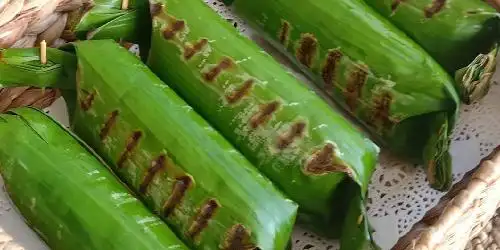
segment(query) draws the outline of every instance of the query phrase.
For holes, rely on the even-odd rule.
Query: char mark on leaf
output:
[[[255,129],[260,126],[263,125],[269,121],[274,113],[275,112],[277,111],[280,105],[281,104],[277,101],[272,101],[272,102],[265,104],[264,104],[259,107],[259,111],[251,117],[249,122],[252,129]]]
[[[288,47],[288,45],[290,34],[290,29],[291,27],[289,22],[284,20],[283,19],[279,35],[279,39],[280,43],[286,47]]]
[[[325,64],[322,70],[322,77],[325,85],[324,86],[325,90],[329,93],[333,92],[333,87],[337,73],[338,68],[343,55],[341,51],[337,49],[332,49],[334,50],[329,50],[329,51],[326,58]]]
[[[254,84],[254,80],[252,79],[247,79],[243,84],[243,85],[236,89],[230,94],[227,96],[226,97],[227,102],[230,104],[234,104],[238,102],[243,99],[243,98],[249,94]]]
[[[173,213],[173,212],[176,208],[182,201],[182,200],[186,194],[187,191],[192,184],[193,183],[193,179],[192,177],[188,175],[184,175],[177,178],[173,186],[172,193],[168,199],[164,204],[162,209],[163,211],[163,216],[166,217]]]
[[[392,12],[395,12],[402,2],[403,4],[403,2],[407,0],[394,0],[392,4],[391,3],[391,8]]]
[[[151,167],[147,169],[147,171],[139,188],[139,192],[143,194],[145,194],[147,190],[149,185],[157,173],[166,168],[166,155],[162,154],[154,160],[151,164]]]
[[[299,46],[296,51],[296,56],[299,62],[306,66],[306,67],[311,68],[313,65],[318,49],[318,42],[314,35],[309,33],[305,33],[307,34],[302,34],[299,42]]]
[[[185,60],[189,60],[195,55],[199,52],[208,44],[208,40],[205,38],[203,38],[201,39],[193,45],[189,44],[185,46],[184,51],[184,58]]]
[[[343,164],[336,163],[335,147],[332,143],[328,143],[322,148],[314,152],[310,158],[306,163],[305,168],[305,173],[313,175],[321,175],[338,172],[342,172],[352,177],[353,173],[351,169]]]
[[[185,21],[181,20],[174,20],[173,22],[169,24],[163,32],[163,35],[165,39],[169,40],[173,39],[176,34],[181,31],[185,29],[186,23],[185,25]]]
[[[119,114],[119,111],[117,110],[113,110],[108,116],[108,118],[101,130],[99,135],[102,142],[107,137],[113,127],[116,123],[117,118]]]
[[[279,150],[283,150],[290,146],[297,138],[301,138],[305,132],[306,124],[305,122],[298,122],[293,124],[288,132],[279,136],[278,140],[277,147]]]
[[[432,4],[430,6],[426,7],[424,12],[426,18],[431,18],[436,14],[443,10],[446,4],[446,0],[433,0]]]
[[[142,136],[142,132],[140,131],[134,131],[130,137],[128,138],[126,147],[124,151],[122,153],[120,157],[117,162],[117,164],[118,168],[122,168],[127,159],[131,156],[130,155],[134,149],[135,149],[139,142]]]
[[[372,114],[370,118],[370,122],[381,129],[382,128],[388,128],[392,126],[393,122],[390,118],[390,110],[393,98],[390,92],[384,91],[379,95],[374,97],[373,101]]]
[[[220,206],[220,204],[214,199],[210,199],[201,207],[194,219],[188,230],[187,235],[189,238],[194,239],[201,234],[202,231],[207,227],[209,222],[211,219],[215,214]]]
[[[347,105],[351,111],[354,111],[357,107],[358,100],[361,99],[362,89],[368,77],[368,67],[365,65],[357,65],[355,69],[350,73],[344,93],[346,100]]]
[[[156,17],[154,16],[158,16],[162,11],[164,6],[162,5],[164,4],[156,3],[154,4],[150,4],[150,12],[151,16]]]
[[[80,107],[83,109],[81,110],[88,111],[92,106],[95,98],[96,92],[95,90],[89,93],[88,93],[86,97],[80,101]]]
[[[222,71],[227,70],[234,66],[234,63],[232,59],[228,57],[223,57],[221,61],[216,66],[212,68],[207,72],[203,74],[204,79],[209,82],[213,82],[222,72]]]
[[[236,224],[229,229],[226,233],[225,238],[223,245],[223,250],[255,250],[258,248],[251,241],[251,232],[247,229],[241,224]]]

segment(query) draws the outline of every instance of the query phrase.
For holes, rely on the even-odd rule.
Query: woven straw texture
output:
[[[500,209],[498,209],[500,202],[500,145],[474,169],[466,174],[462,180],[456,184],[452,188],[440,201],[437,206],[427,212],[423,219],[415,225],[410,232],[400,239],[393,249],[396,250],[417,249],[421,250],[430,249],[500,249]]]
[[[84,0],[0,0],[0,48],[17,47],[35,47],[40,41],[45,40],[49,46],[56,46],[65,42],[60,38],[65,29],[68,17],[68,13],[81,8],[90,3]],[[34,88],[5,88],[0,90],[0,112],[3,112],[10,108],[22,106],[32,106],[40,108],[46,108],[55,101],[60,95],[59,91],[52,89],[47,89],[43,90]]]
[[[500,146],[487,158],[482,161],[479,166],[464,176],[462,181],[454,185],[451,191],[443,197],[438,205],[429,211],[421,221],[415,225],[409,233],[400,239],[393,249],[500,249],[500,209],[496,210],[500,205]],[[0,48],[17,47],[35,47],[40,41],[45,40],[49,46],[55,47],[66,42],[62,37],[68,37],[67,30],[68,16],[70,12],[87,8],[92,5],[91,0],[0,0]],[[20,87],[18,88],[6,88],[0,89],[0,113],[14,107],[31,106],[42,108],[50,106],[60,95],[59,90]],[[499,10],[500,10],[500,0],[485,0]]]
[[[500,0],[484,0],[494,7],[499,11],[500,11]]]

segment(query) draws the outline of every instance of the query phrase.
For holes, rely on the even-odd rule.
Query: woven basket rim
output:
[[[458,225],[462,215],[471,212],[471,209],[481,209],[473,205],[480,200],[479,194],[484,190],[474,190],[483,187],[481,188],[485,189],[494,184],[500,183],[500,144],[487,156],[481,160],[479,164],[473,169],[466,173],[460,181],[453,185],[451,189],[441,198],[437,205],[430,209],[419,222],[415,223],[411,230],[408,233],[401,237],[392,249],[394,250],[411,249],[440,249],[436,246],[443,244],[444,238],[447,232],[452,231],[453,227]],[[471,234],[468,239],[461,239],[471,241],[477,234]],[[486,224],[480,221],[479,225]],[[478,183],[484,184],[478,187]],[[463,199],[467,195],[471,196]],[[459,210],[453,209],[458,207]],[[444,234],[438,232],[445,232]]]

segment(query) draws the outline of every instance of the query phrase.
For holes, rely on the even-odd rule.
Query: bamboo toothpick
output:
[[[47,62],[47,57],[46,55],[47,49],[46,47],[47,45],[45,40],[42,40],[40,44],[40,60],[41,64],[46,64]]]
[[[123,10],[127,10],[129,5],[129,0],[122,0],[121,9]]]

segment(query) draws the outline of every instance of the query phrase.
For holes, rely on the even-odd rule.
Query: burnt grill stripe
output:
[[[392,4],[391,5],[391,9],[394,13],[400,5],[400,4],[404,2],[406,0],[394,0]]]
[[[210,220],[215,214],[220,206],[220,204],[214,199],[210,199],[202,206],[198,213],[195,217],[187,232],[187,236],[192,239],[196,238],[203,230],[207,227]]]
[[[223,250],[255,250],[256,248],[255,244],[251,243],[250,239],[251,233],[250,231],[246,229],[244,225],[240,224],[235,224],[237,225],[232,226],[226,233],[225,239],[223,245]]]
[[[139,192],[143,194],[147,191],[149,185],[157,173],[161,170],[166,168],[166,156],[163,154],[158,157],[151,163],[151,167],[147,169],[147,171],[139,188]]]
[[[185,46],[184,51],[184,59],[189,60],[197,53],[201,51],[208,43],[208,40],[204,38],[202,39],[201,39],[193,45],[189,44],[190,45]]]
[[[241,86],[232,92],[230,95],[226,96],[226,99],[229,104],[234,104],[238,102],[250,93],[251,89],[252,88],[254,84],[254,80],[253,79],[249,79],[245,81],[242,86]]]
[[[424,12],[426,18],[431,18],[436,14],[443,10],[446,4],[446,0],[433,0],[432,4],[430,6],[426,7]]]
[[[180,31],[184,30],[186,25],[185,26],[185,21],[181,20],[174,20],[163,32],[163,34],[164,38],[168,40],[173,39],[176,34]]]
[[[353,111],[357,108],[358,99],[361,99],[362,89],[368,77],[368,67],[365,65],[356,65],[356,68],[350,73],[344,93],[346,99],[346,103],[350,110]]]
[[[163,5],[159,3],[154,3],[156,4],[151,4],[150,7],[150,11],[152,17],[153,15],[153,17],[158,15],[162,12],[163,8]]]
[[[336,49],[332,49],[334,50],[329,50],[329,51],[326,58],[325,64],[322,70],[322,76],[324,83],[324,87],[328,92],[332,92],[335,81],[335,78],[337,74],[337,70],[343,55],[340,50]]]
[[[275,101],[262,105],[259,107],[259,111],[250,118],[250,122],[249,122],[252,129],[255,129],[260,126],[264,124],[272,117],[273,113],[277,111],[280,105],[279,101]]]
[[[282,23],[279,35],[279,39],[280,43],[286,47],[288,46],[289,39],[290,35],[290,23],[287,21],[283,20]]]
[[[94,91],[90,93],[84,99],[80,101],[80,107],[83,109],[81,110],[87,111],[92,107],[95,97],[96,92]]]
[[[283,135],[280,136],[278,140],[277,147],[278,149],[282,150],[288,147],[294,142],[296,138],[298,138],[302,137],[305,131],[306,126],[306,122],[298,122],[293,124],[288,132]]]
[[[228,57],[223,57],[221,61],[218,64],[203,75],[204,79],[209,82],[213,82],[221,73],[221,72],[230,68],[234,66],[234,63],[232,59]]]
[[[129,158],[130,154],[135,148],[138,144],[142,136],[142,132],[140,131],[134,131],[130,137],[128,138],[126,147],[124,151],[122,153],[117,162],[117,164],[118,168],[122,168],[126,160]]]
[[[336,157],[335,152],[335,146],[331,143],[327,143],[323,148],[319,150],[314,153],[306,164],[305,169],[306,174],[321,175],[336,172],[342,172],[347,174],[347,175],[352,177],[353,175],[352,169],[347,166],[340,164],[336,164],[333,159]]]
[[[106,137],[107,137],[110,131],[115,124],[118,116],[119,115],[119,111],[117,110],[113,110],[108,116],[108,118],[101,130],[99,135],[102,142]]]
[[[296,56],[299,62],[300,62],[304,65],[309,68],[311,68],[314,62],[314,60],[318,50],[318,42],[314,35],[309,33],[305,33],[307,34],[301,34],[301,39],[300,37],[299,45],[296,51]]]
[[[378,96],[374,97],[373,102],[372,112],[372,116],[370,118],[370,122],[375,125],[379,125],[383,127],[390,127],[393,123],[391,119],[390,118],[390,110],[393,98],[392,94],[388,91],[384,91],[383,93]]]
[[[182,201],[187,191],[192,184],[193,180],[191,176],[185,175],[186,176],[181,176],[177,178],[172,190],[172,193],[168,199],[164,204],[162,209],[163,211],[163,215],[164,217],[168,217]]]

